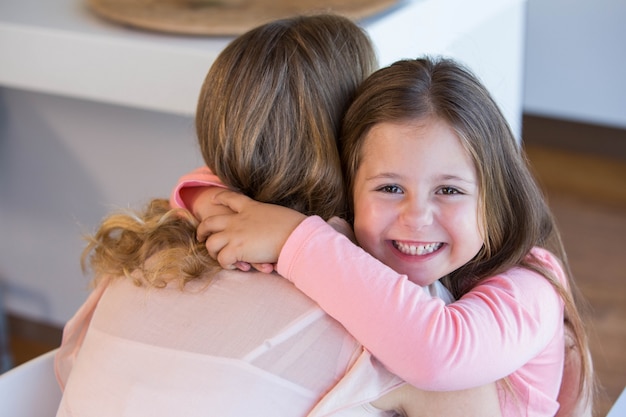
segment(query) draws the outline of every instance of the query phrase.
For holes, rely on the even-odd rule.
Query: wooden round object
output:
[[[332,0],[326,1],[312,0],[110,0],[87,0],[88,6],[98,15],[111,21],[136,28],[169,33],[189,35],[234,36],[239,35],[255,27],[270,21],[297,15],[321,12],[333,12],[355,20],[363,19],[384,11],[396,4],[398,0]]]

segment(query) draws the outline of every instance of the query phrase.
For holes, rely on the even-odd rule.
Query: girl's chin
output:
[[[407,263],[399,260],[393,256],[389,256],[381,261],[398,273],[407,276],[410,281],[420,286],[425,287],[437,281],[441,277],[438,273],[438,271],[428,270],[422,263],[421,268],[414,264],[407,265]]]
[[[399,273],[407,276],[409,280],[417,285],[424,287],[431,285],[439,279],[439,275],[432,273],[417,273],[414,271],[405,270]],[[402,269],[398,268],[397,271]]]

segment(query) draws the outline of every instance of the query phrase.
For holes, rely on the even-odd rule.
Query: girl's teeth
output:
[[[426,255],[432,253],[437,250],[442,246],[442,243],[433,243],[425,245],[412,245],[399,242],[395,241],[394,244],[398,250],[399,250],[403,253],[411,255]]]

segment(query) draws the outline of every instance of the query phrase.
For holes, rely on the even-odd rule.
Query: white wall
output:
[[[376,47],[380,65],[385,66],[399,59],[408,58],[424,55],[439,55],[450,56],[468,66],[480,79],[488,89],[500,107],[508,121],[515,135],[519,138],[521,132],[524,41],[525,0],[475,0],[471,3],[464,0],[418,0],[412,2],[397,15],[371,22],[366,27]]]
[[[71,317],[88,293],[89,276],[84,276],[80,270],[79,259],[84,243],[82,235],[93,232],[104,215],[118,208],[139,207],[153,197],[167,197],[178,177],[203,163],[198,150],[192,118],[0,87],[0,286],[5,308],[12,313],[27,318],[59,325]]]
[[[617,127],[626,128],[626,0],[527,0],[527,26],[525,76],[523,106],[526,113]]]

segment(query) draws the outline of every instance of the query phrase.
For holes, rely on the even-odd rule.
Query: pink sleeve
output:
[[[219,178],[207,167],[203,165],[203,167],[198,168],[191,172],[182,176],[179,180],[170,197],[170,205],[173,207],[189,209],[181,197],[181,190],[185,188],[196,187],[203,187],[214,186],[225,187]]]
[[[495,381],[510,374],[534,357],[552,340],[562,321],[562,302],[553,287],[541,276],[527,270],[515,269],[489,279],[456,302],[446,306],[442,300],[430,296],[420,287],[389,268],[353,244],[318,217],[308,217],[292,234],[283,248],[277,266],[277,272],[286,277],[342,324],[391,371],[418,388],[429,390],[453,390],[464,389]]]

